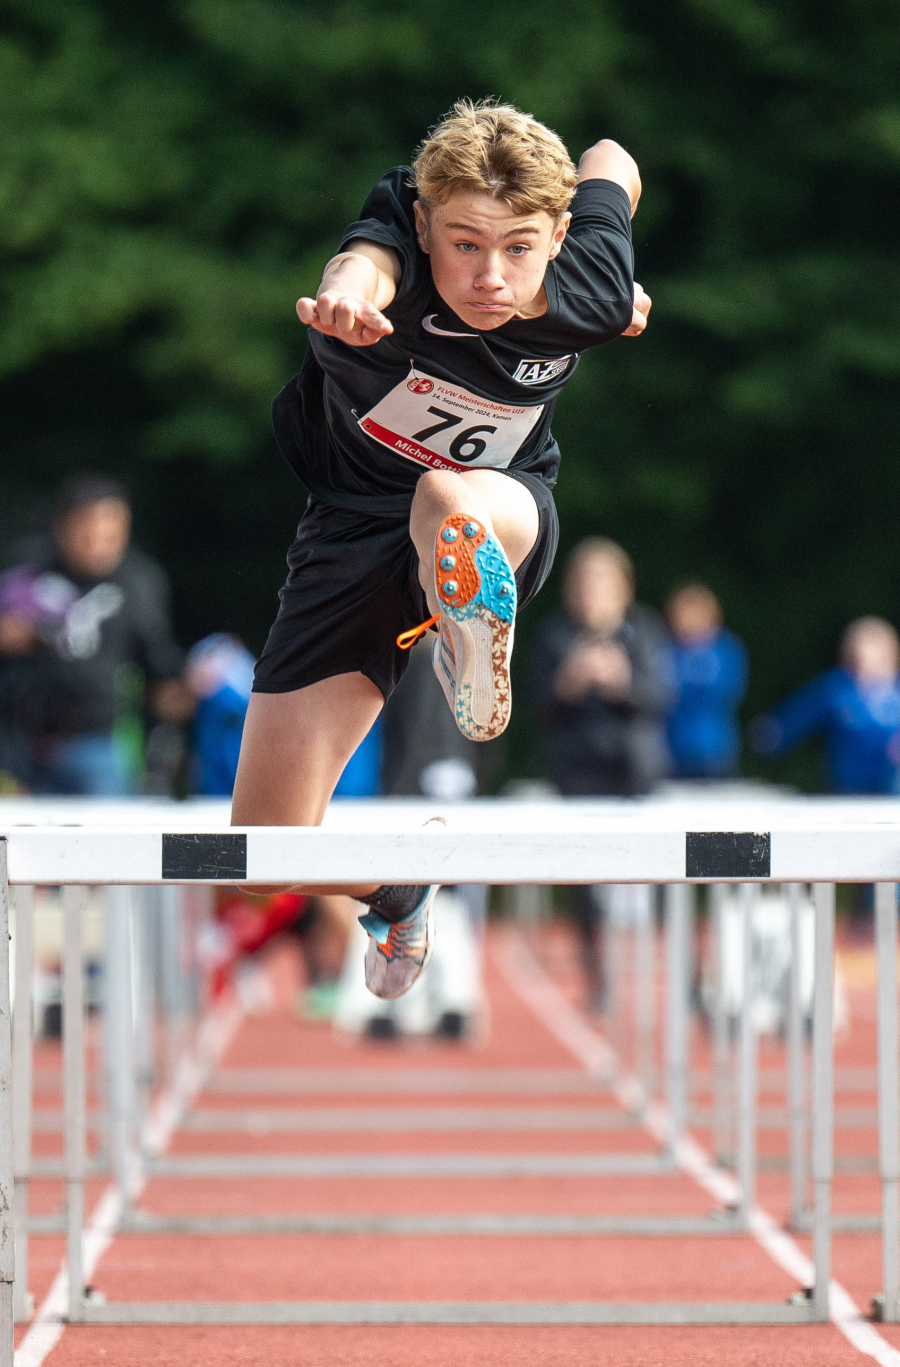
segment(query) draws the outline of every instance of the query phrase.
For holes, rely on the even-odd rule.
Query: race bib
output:
[[[487,400],[451,383],[410,370],[409,378],[397,385],[359,421],[360,427],[373,439],[408,459],[432,468],[457,471],[473,468],[507,468],[541,417],[544,405],[526,406],[506,405]]]

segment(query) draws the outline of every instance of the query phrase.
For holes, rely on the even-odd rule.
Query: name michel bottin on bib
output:
[[[376,441],[406,458],[433,468],[458,471],[473,468],[507,468],[539,420],[544,405],[528,406],[506,405],[483,398],[459,386],[411,369],[408,378],[397,385],[359,421],[359,427]]]

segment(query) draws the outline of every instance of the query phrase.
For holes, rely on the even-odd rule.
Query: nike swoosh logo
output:
[[[422,318],[422,324],[423,329],[435,335],[447,337],[464,338],[478,337],[478,333],[459,332],[447,331],[436,326],[433,321],[438,316],[435,312]]]

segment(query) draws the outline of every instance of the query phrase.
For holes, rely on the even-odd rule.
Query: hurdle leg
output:
[[[710,895],[714,937],[714,966],[715,970],[712,1033],[713,1039],[714,1149],[717,1162],[724,1165],[731,1152],[731,1125],[730,1120],[732,1085],[730,1073],[730,1049],[726,994],[725,948],[725,902],[727,894],[727,884],[711,884]]]
[[[82,1236],[84,1220],[85,1136],[85,1083],[82,924],[84,888],[68,886],[63,889],[63,1062],[64,1084],[65,1162],[67,1190],[67,1231],[68,1317],[71,1322],[83,1319],[84,1291],[82,1249]]]
[[[132,1061],[133,1024],[132,999],[131,889],[112,886],[106,889],[106,1057],[108,1076],[110,1158],[124,1213],[128,1212],[131,1197],[133,1160],[134,1079]]]
[[[603,1014],[608,1018],[607,1029],[612,1035],[614,1029],[619,987],[615,959],[615,929],[610,906],[610,885],[595,885],[591,891],[599,911],[599,921],[596,927],[596,944],[601,976],[600,993]],[[617,1066],[621,1069],[623,1061],[619,1056]],[[612,1040],[614,1047],[619,1043],[614,1036]]]
[[[790,883],[787,887],[790,922],[790,962],[787,1019],[787,1073],[791,1225],[799,1228],[806,1214],[806,1173],[805,1052],[803,1010],[801,995],[801,899],[804,885]]]
[[[181,1058],[184,1050],[185,1004],[184,984],[182,974],[181,909],[181,888],[176,886],[166,886],[159,889],[160,906],[159,921],[160,968],[166,1064],[166,1083],[169,1088],[175,1088]]]
[[[130,986],[131,1052],[130,1087],[130,1133],[134,1157],[139,1153],[139,1136],[142,1132],[152,1081],[152,1020],[149,1004],[152,988],[152,961],[148,953],[149,927],[145,914],[144,888],[133,887],[128,889],[128,919],[132,974]]]
[[[12,1367],[14,1352],[14,1316],[15,1242],[12,1218],[14,1194],[13,1178],[12,1049],[9,986],[9,912],[7,842],[0,838],[0,1367]]]
[[[835,923],[835,889],[833,884],[817,883],[814,887],[815,913],[815,972],[813,1034],[812,1178],[814,1187],[813,1240],[814,1283],[812,1301],[812,1318],[825,1323],[829,1316],[829,1292],[831,1273],[831,1185],[833,1174],[833,1096],[834,1074],[833,1051],[833,966]]]
[[[13,1149],[15,1260],[16,1273],[14,1299],[15,1322],[27,1322],[34,1311],[28,1290],[29,1242],[28,1232],[32,1129],[32,987],[35,891],[33,887],[19,887],[14,894],[15,916],[15,995],[12,1029],[13,1091]]]
[[[137,912],[142,928],[142,951],[144,958],[144,1006],[145,1018],[141,1026],[143,1037],[141,1052],[146,1064],[146,1073],[142,1079],[141,1116],[145,1115],[152,1090],[165,1075],[164,1038],[165,1005],[162,967],[160,888],[152,886],[135,889],[137,897]]]
[[[602,958],[605,979],[604,994],[604,1010],[608,1018],[607,1032],[617,1055],[619,1072],[627,1067],[626,1038],[624,1015],[626,995],[626,985],[624,981],[625,958],[624,945],[625,936],[621,913],[622,889],[618,886],[608,886],[603,889]]]
[[[738,1142],[737,1171],[741,1192],[739,1214],[743,1223],[748,1222],[756,1200],[758,1043],[754,1014],[756,977],[753,959],[753,916],[759,889],[756,884],[741,884],[740,891],[743,938],[743,988],[740,1020],[738,1077]]]
[[[654,1088],[655,975],[654,914],[653,887],[644,885],[640,890],[642,900],[635,930],[634,968],[635,972],[634,995],[634,1018],[636,1061],[636,1071],[642,1085],[646,1102],[652,1097]]]
[[[696,911],[697,889],[692,885],[682,885],[684,893],[683,967],[684,1034],[683,1038],[684,1060],[684,1103],[685,1127],[688,1127],[692,1097],[691,1080],[691,1031],[696,959]]]
[[[877,987],[879,1164],[882,1187],[882,1292],[881,1319],[887,1322],[895,1322],[898,1317],[900,1230],[898,1223],[898,1181],[900,1177],[900,1146],[898,1142],[900,1073],[898,1069],[897,884],[879,882],[875,887]]]
[[[190,1009],[192,1021],[191,1034],[191,1052],[195,1051],[205,1005],[204,980],[199,951],[200,938],[204,927],[213,917],[212,890],[207,886],[186,886],[181,889],[182,912],[186,929],[189,952],[187,957],[188,967],[188,988]]]
[[[683,884],[672,884],[665,887],[666,973],[667,978],[666,1023],[666,1079],[667,1101],[670,1117],[670,1146],[673,1152],[684,1135],[687,1117],[687,1100],[688,1010],[689,998],[687,937],[688,933],[688,887]]]

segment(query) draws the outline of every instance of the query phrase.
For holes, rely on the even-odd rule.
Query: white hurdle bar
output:
[[[353,828],[352,814],[324,829],[166,830],[139,824],[106,826],[8,825],[0,839],[0,1079],[0,1347],[0,1367],[12,1364],[13,1282],[13,1127],[10,1100],[11,1050],[8,985],[7,884],[65,886],[65,1118],[71,1320],[98,1323],[800,1323],[827,1320],[831,1243],[831,1184],[833,1173],[833,1058],[832,979],[835,882],[881,882],[890,889],[879,893],[879,971],[888,937],[888,914],[900,875],[900,823],[888,809],[775,802],[730,812],[730,829],[719,828],[723,813],[719,805],[587,804],[471,804],[446,812],[450,825],[421,828],[414,808],[402,819],[385,804],[375,828]],[[85,1140],[83,1024],[81,994],[80,889],[88,885],[256,884],[315,883],[667,883],[671,919],[688,923],[687,884],[742,883],[748,925],[755,883],[814,883],[816,980],[813,1027],[812,1148],[814,1284],[809,1300],[771,1303],[623,1304],[446,1303],[98,1304],[83,1297],[80,1267]],[[752,978],[748,955],[740,1049],[740,1175],[744,1178],[743,1228],[752,1203],[755,1166],[756,1045],[751,1016]],[[896,1099],[880,1106],[881,1169],[885,1199],[883,1229],[896,1240],[899,1167]],[[879,1082],[897,1088],[896,971],[879,977]],[[667,1087],[673,1107],[673,1143],[687,1124],[687,1087],[683,1057],[670,1054]],[[897,1311],[897,1251],[885,1249],[883,1314],[892,1319]],[[688,958],[683,936],[672,935],[666,955],[678,985],[686,981]],[[684,993],[670,985],[669,1023],[680,1036],[688,1028]],[[28,1165],[21,1163],[24,1127],[16,1144],[18,1182],[28,1184]],[[24,1284],[17,1310],[25,1309]]]
[[[7,834],[10,883],[30,885],[133,885],[246,882],[252,884],[424,883],[439,878],[446,884],[552,883],[817,882],[875,882],[900,880],[900,831],[857,824],[855,828],[813,824],[763,832],[685,831],[646,821],[589,819],[575,812],[562,829],[489,830],[482,825],[452,829],[435,824],[422,830],[349,830],[322,828],[253,828],[243,831],[189,833],[115,827],[91,829],[52,826],[12,828]]]

